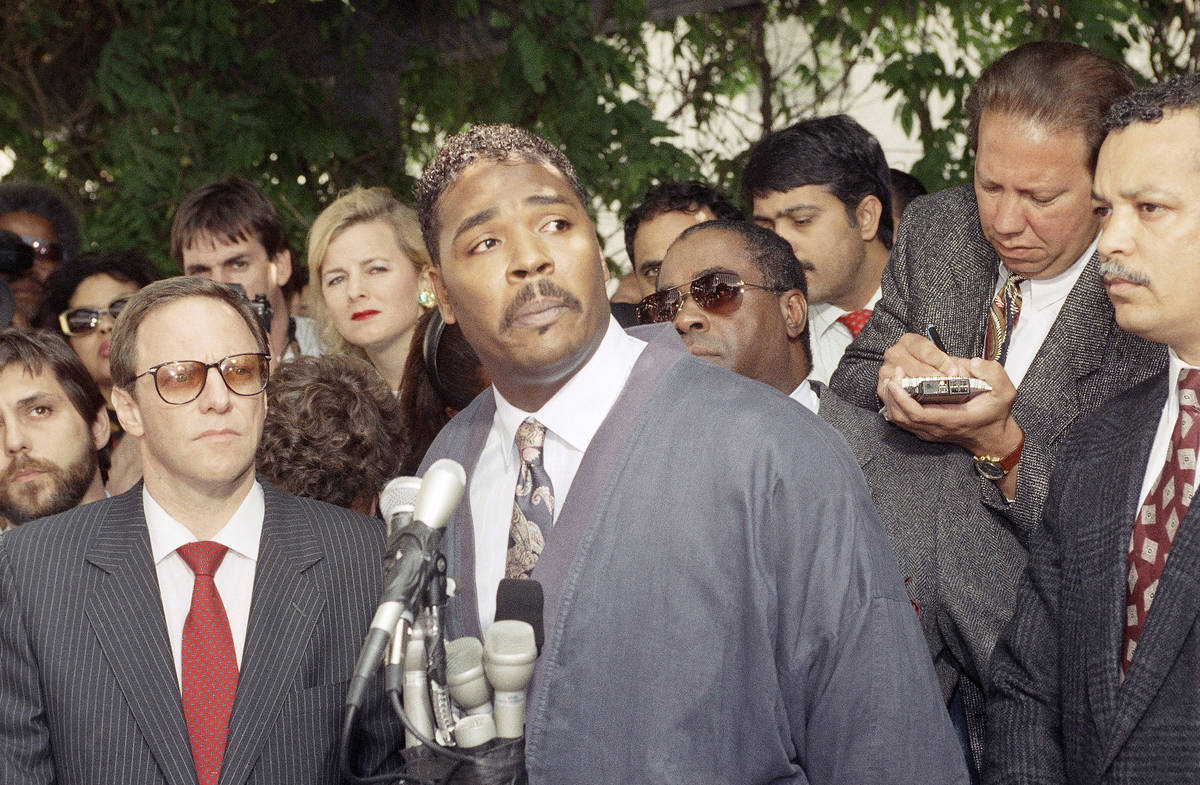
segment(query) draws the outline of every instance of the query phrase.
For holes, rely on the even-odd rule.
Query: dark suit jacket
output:
[[[1064,443],[1041,528],[1032,545],[1028,572],[1019,589],[1015,615],[996,649],[989,702],[988,783],[1194,783],[1200,775],[1200,518],[1200,504],[1192,503],[1175,538],[1125,684],[1118,682],[1127,590],[1128,550],[1151,444],[1168,391],[1165,373],[1119,397],[1073,428]]]
[[[864,474],[912,598],[921,609],[920,619],[946,701],[957,688],[964,703],[976,765],[982,765],[985,720],[983,698],[989,660],[999,635],[1011,616],[1016,587],[1026,564],[1026,553],[1009,520],[980,502],[969,456],[956,447],[923,441],[884,420],[879,414],[853,406],[819,383],[813,383],[820,397],[820,416],[844,435]]]
[[[986,317],[993,294],[1000,259],[982,234],[973,188],[968,184],[915,200],[906,211],[881,282],[882,295],[869,322],[845,354],[829,385],[836,393],[862,408],[879,409],[876,388],[883,355],[906,332],[924,333],[927,323],[936,325],[951,356],[971,357],[983,355]],[[1018,390],[1011,414],[1027,435],[1019,467],[1017,499],[1008,506],[993,483],[976,477],[974,482],[985,503],[1009,516],[1025,538],[1038,525],[1060,439],[1075,419],[1111,397],[1152,376],[1166,366],[1166,349],[1119,329],[1100,278],[1097,257],[1092,257],[1072,290]]]
[[[129,492],[20,527],[0,540],[0,782],[10,785],[57,782],[61,785],[191,785],[196,779],[142,506],[141,483]],[[286,495],[264,482],[265,514],[247,637],[221,777],[222,785],[339,783],[336,750],[347,683],[381,589],[384,536],[379,522],[320,502]],[[401,735],[380,707],[371,707],[369,724],[358,742],[359,767],[377,767]]]

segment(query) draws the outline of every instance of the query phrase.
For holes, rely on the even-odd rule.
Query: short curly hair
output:
[[[281,365],[273,374],[267,387],[267,415],[257,453],[257,471],[274,484],[293,495],[313,498],[347,508],[367,502],[377,495],[388,480],[397,475],[405,444],[400,404],[380,375],[366,361],[343,355],[305,356]]]
[[[0,182],[0,215],[22,212],[40,216],[51,223],[62,247],[65,261],[69,261],[80,255],[82,244],[82,238],[78,220],[66,201],[53,189],[41,184],[26,182]]]
[[[546,163],[558,170],[566,180],[581,203],[586,207],[587,201],[575,169],[562,151],[543,138],[525,129],[505,124],[471,125],[465,130],[450,137],[440,149],[417,183],[416,190],[417,211],[424,240],[434,265],[440,265],[437,235],[439,228],[437,210],[439,199],[454,183],[466,168],[477,161]]]
[[[1188,74],[1173,78],[1165,82],[1151,85],[1137,90],[1117,100],[1108,111],[1104,123],[1105,132],[1119,131],[1134,123],[1155,123],[1161,120],[1166,112],[1187,109],[1200,110],[1200,75]]]
[[[660,183],[647,189],[641,203],[632,210],[623,222],[624,241],[630,265],[634,265],[634,240],[640,225],[666,213],[675,212],[695,213],[706,208],[717,219],[739,220],[744,217],[741,211],[723,191],[704,182],[690,180],[685,181]]]

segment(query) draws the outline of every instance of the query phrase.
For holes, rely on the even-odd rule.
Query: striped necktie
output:
[[[1004,364],[1008,353],[1012,330],[1016,326],[1021,310],[1022,298],[1019,286],[1026,278],[1016,274],[1010,274],[1003,286],[993,299],[988,318],[985,343],[985,358]]]

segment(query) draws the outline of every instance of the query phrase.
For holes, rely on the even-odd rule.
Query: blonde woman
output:
[[[318,216],[308,235],[308,261],[312,283],[308,301],[326,351],[363,356],[371,362],[393,391],[399,391],[414,326],[422,310],[434,306],[433,294],[422,275],[430,265],[415,212],[395,199],[387,188],[353,188],[343,193]]]

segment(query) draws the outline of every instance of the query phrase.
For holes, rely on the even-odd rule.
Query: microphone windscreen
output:
[[[544,641],[543,615],[544,601],[543,588],[538,580],[515,578],[505,578],[500,581],[497,593],[495,620],[515,620],[527,622],[533,629],[537,651],[539,655]]]
[[[384,487],[380,494],[379,501],[379,508],[385,521],[389,521],[397,513],[403,511],[411,512],[421,486],[421,478],[415,477],[402,476],[390,480]]]
[[[450,459],[443,458],[433,463],[422,478],[421,487],[414,502],[413,519],[433,529],[443,529],[458,505],[466,484],[466,472],[460,464]]]

